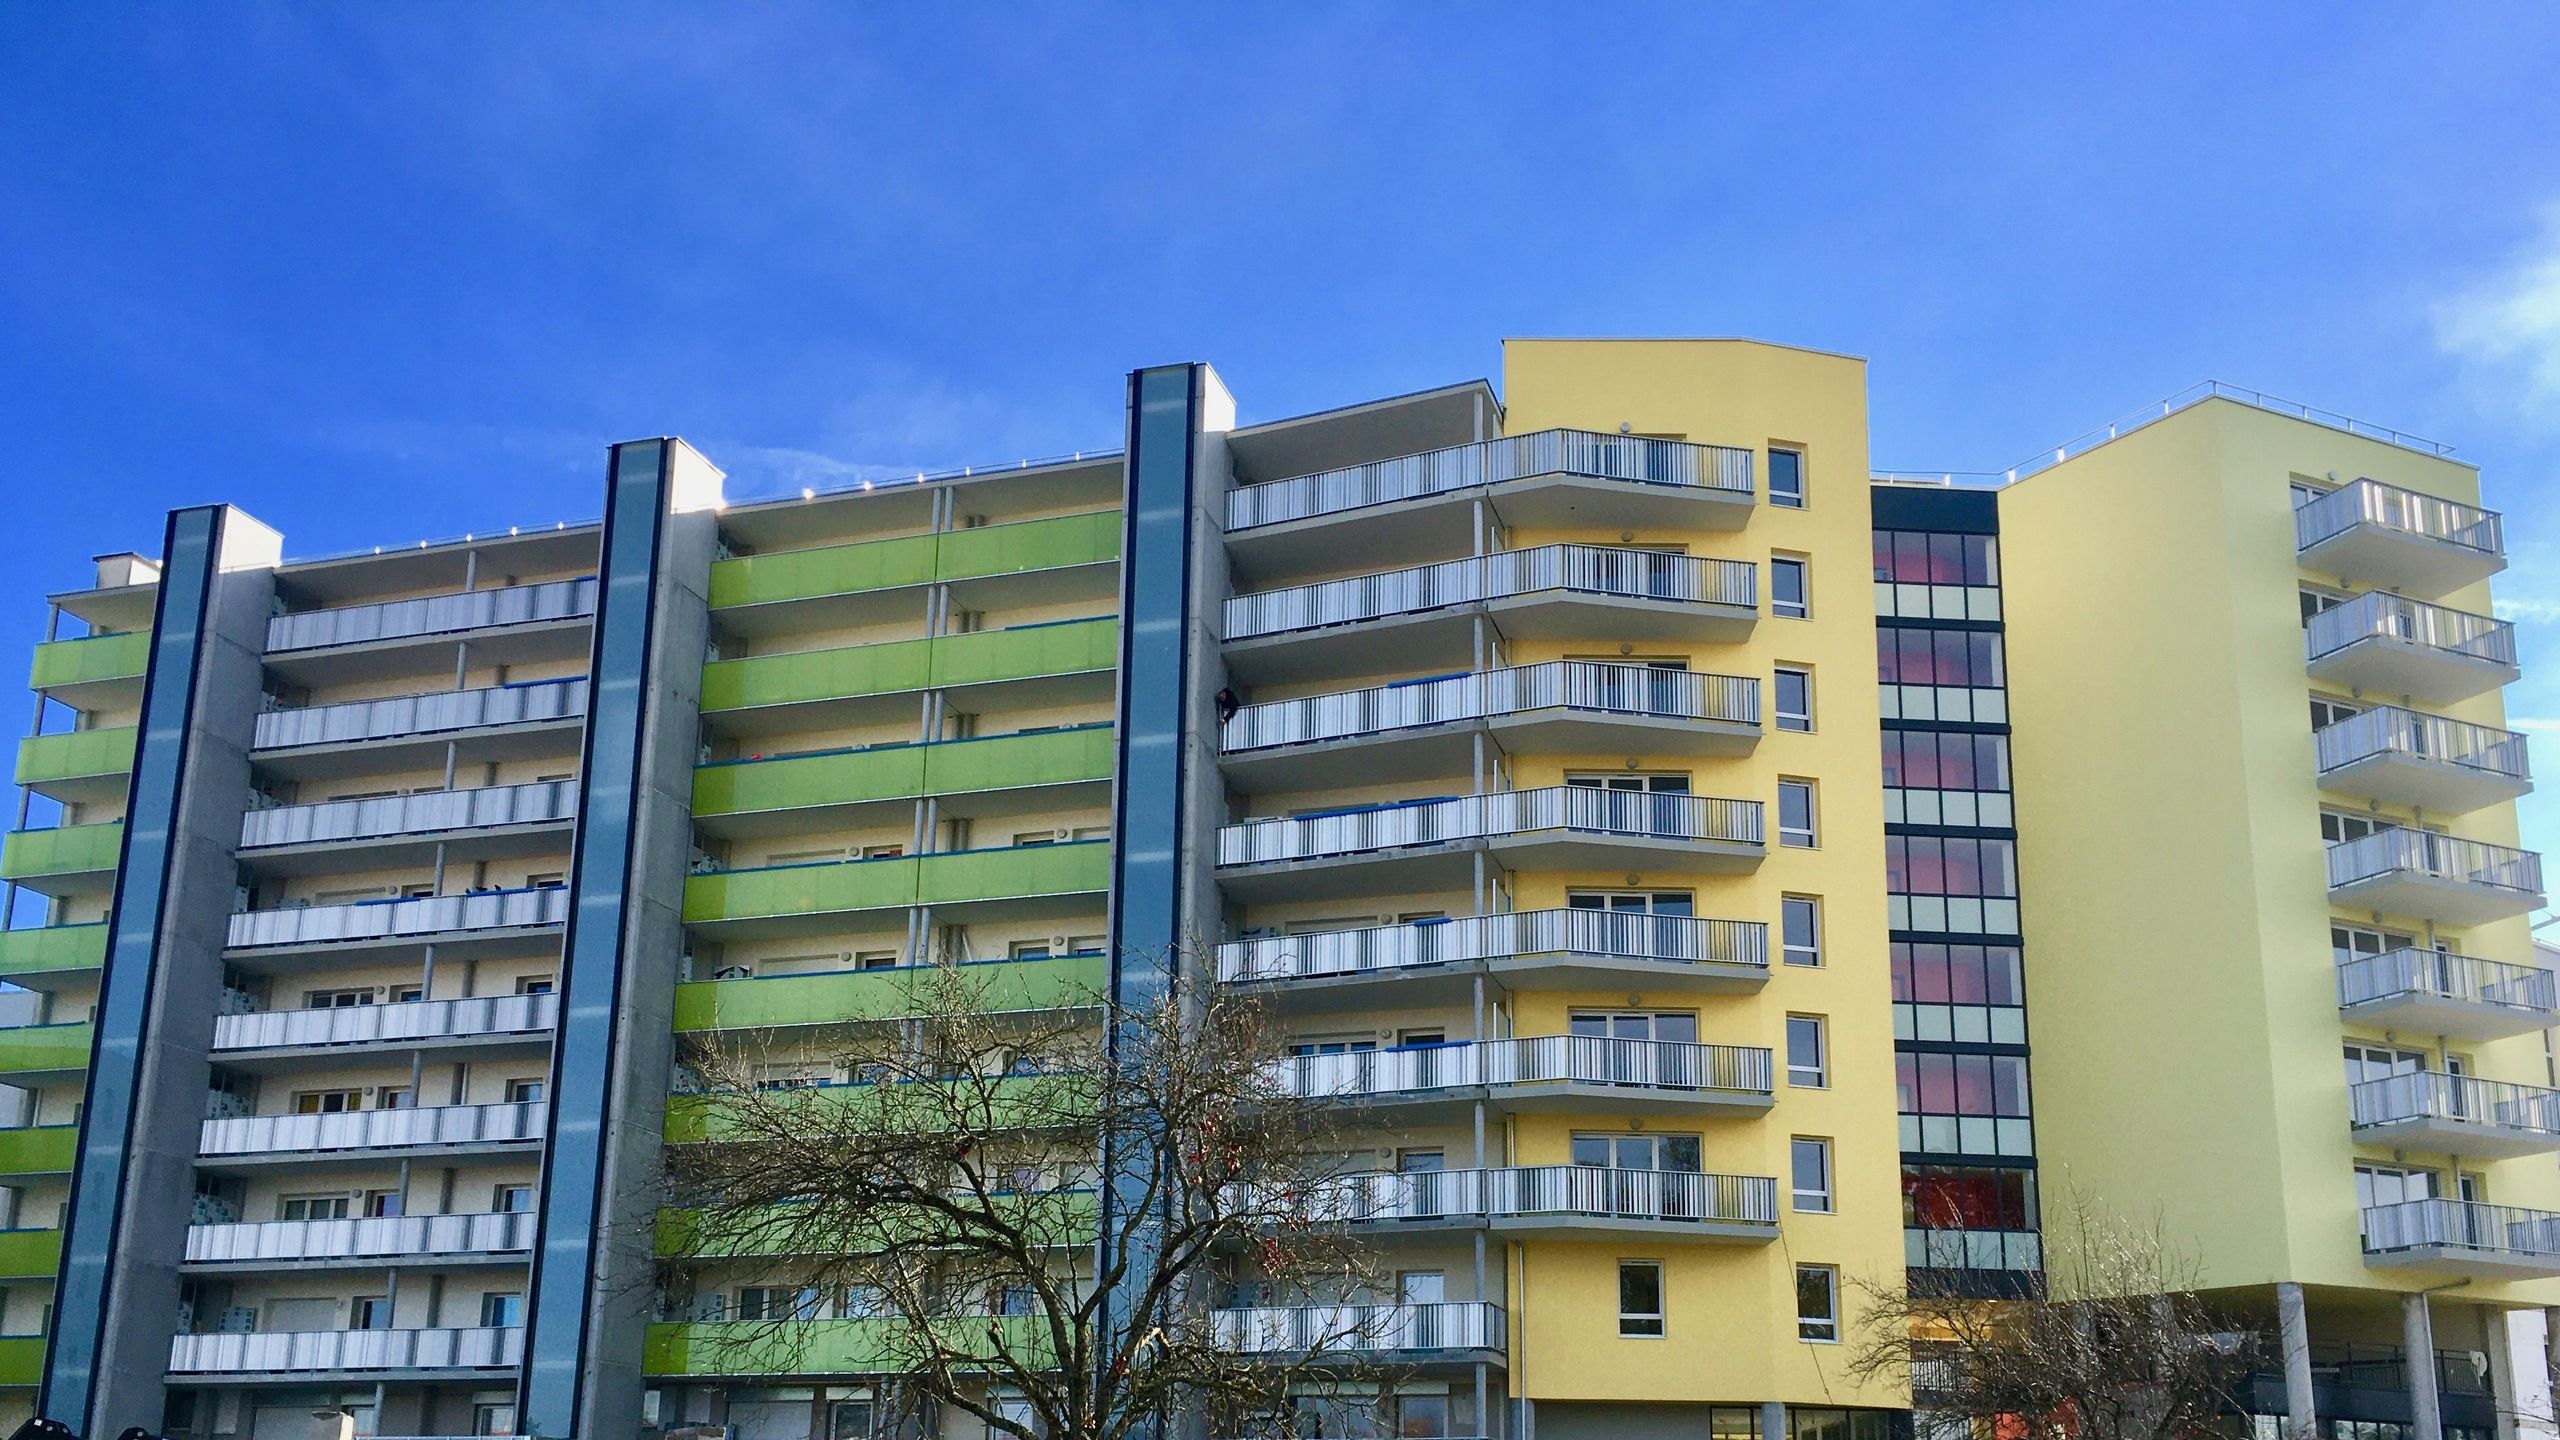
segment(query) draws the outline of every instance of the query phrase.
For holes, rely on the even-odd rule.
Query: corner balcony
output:
[[[132,725],[30,736],[19,743],[14,778],[18,785],[63,803],[93,803],[121,799],[127,792],[136,746],[137,731]]]
[[[87,1020],[64,1023],[0,1027],[0,1082],[16,1086],[35,1085],[81,1075],[88,1069],[94,1044],[93,1026]]]
[[[704,764],[694,772],[692,814],[698,830],[722,837],[802,832],[819,826],[907,816],[916,798],[934,796],[943,815],[970,818],[1108,805],[1116,748],[1113,727],[1107,722],[1061,729],[928,743],[887,745]]]
[[[78,1129],[77,1124],[0,1128],[0,1176],[15,1179],[44,1176],[68,1176],[76,1156]]]
[[[2469,1157],[2500,1158],[2560,1151],[2560,1091],[2424,1070],[2350,1085],[2351,1130],[2357,1143]]]
[[[1761,802],[1669,794],[1629,793],[1582,786],[1560,786],[1416,801],[1313,816],[1261,819],[1220,827],[1218,877],[1232,898],[1248,901],[1442,890],[1468,885],[1478,851],[1512,867],[1690,874],[1747,874],[1765,859]]]
[[[152,633],[148,629],[44,642],[35,647],[29,687],[77,710],[126,709],[138,706],[151,655]]]
[[[710,572],[709,602],[721,631],[740,636],[850,628],[920,611],[919,586],[950,584],[958,609],[989,610],[1027,603],[1088,599],[1108,605],[1117,599],[1122,516],[1116,508],[948,531],[748,555],[715,561]]]
[[[83,924],[0,929],[0,980],[34,989],[51,988],[38,982],[73,977],[92,978],[104,965],[107,926],[101,921]]]
[[[1777,1181],[1769,1177],[1560,1165],[1407,1173],[1358,1174],[1324,1182],[1306,1200],[1308,1212],[1325,1221],[1353,1225],[1374,1236],[1408,1232],[1427,1235],[1453,1228],[1481,1228],[1525,1238],[1601,1239],[1616,1235],[1636,1235],[1687,1243],[1763,1244],[1777,1237],[1779,1219]]]
[[[2518,798],[2532,790],[2525,735],[2392,706],[2380,706],[2345,718],[2315,732],[2319,784],[2323,790],[2422,809],[2441,815],[2457,815]]]
[[[495,640],[485,659],[514,661],[563,658],[586,650],[585,621],[595,613],[600,584],[594,576],[284,614],[269,620],[265,651],[271,658],[322,650],[343,652],[413,641]],[[342,654],[350,668],[332,668],[333,678],[352,678],[366,667]]]
[[[686,879],[682,916],[687,925],[728,940],[840,932],[846,919],[901,913],[913,906],[932,906],[950,924],[974,920],[1055,918],[1100,915],[1109,879],[1109,841],[1095,840],[698,873]]]
[[[0,840],[0,880],[11,880],[26,888],[54,898],[105,894],[111,890],[119,863],[124,827],[120,821],[13,831]]]
[[[362,948],[403,945],[429,940],[464,942],[504,940],[561,926],[569,913],[569,891],[551,887],[237,912],[230,917],[227,945],[233,950],[283,950],[309,947]]]
[[[1289,1056],[1270,1065],[1274,1081],[1285,1095],[1410,1108],[1418,1115],[1460,1113],[1480,1101],[1501,1110],[1704,1115],[1758,1115],[1773,1105],[1772,1052],[1764,1048],[1574,1035],[1554,1035],[1333,1054]]]
[[[1214,1331],[1223,1348],[1242,1354],[1313,1358],[1391,1356],[1411,1362],[1503,1362],[1506,1344],[1504,1311],[1498,1306],[1476,1302],[1232,1307],[1211,1312]]]
[[[1597,662],[1556,661],[1244,706],[1222,728],[1222,766],[1246,790],[1355,785],[1415,774],[1463,771],[1473,764],[1474,736],[1499,735],[1508,748],[1558,753],[1639,753],[1726,756],[1750,753],[1761,736],[1760,686],[1754,678]]]
[[[538,1102],[451,1105],[319,1114],[257,1115],[205,1120],[201,1126],[199,1154],[203,1159],[240,1163],[289,1162],[340,1156],[458,1155],[499,1153],[530,1154],[540,1144],[546,1121],[546,1107]]]
[[[2373,695],[2405,696],[2419,703],[2446,704],[2470,698],[2514,682],[2519,676],[2513,627],[2505,621],[2372,591],[2310,617],[2303,633],[2310,677]]]
[[[370,1380],[504,1378],[521,1366],[524,1334],[521,1328],[475,1327],[469,1328],[184,1334],[172,1337],[168,1374],[212,1383],[268,1379],[304,1382],[343,1378]]]
[[[932,1003],[928,988],[943,973],[935,966],[902,965],[889,968],[687,982],[676,988],[673,1027],[678,1033],[858,1024],[921,1014]],[[989,960],[958,966],[960,973],[981,986],[985,1004],[995,1011],[1037,1011],[1092,1005],[1108,992],[1108,958],[1096,952],[1033,960]]]
[[[713,661],[702,668],[701,711],[719,733],[740,736],[915,718],[920,693],[942,689],[957,711],[1034,709],[1111,699],[1116,681],[1120,637],[1116,618],[1103,617],[954,635]]]
[[[303,778],[354,773],[357,765],[389,769],[408,761],[440,763],[446,743],[461,745],[467,758],[497,760],[575,753],[577,723],[586,713],[590,681],[581,677],[265,711],[255,721],[253,748],[261,770]]]
[[[2409,1033],[2488,1041],[2560,1025],[2560,998],[2552,971],[2412,947],[2348,961],[2336,967],[2341,1016],[2354,1023]]]
[[[224,1014],[215,1019],[211,1049],[229,1061],[260,1053],[277,1058],[318,1054],[350,1047],[383,1046],[453,1050],[520,1051],[528,1043],[548,1044],[557,1019],[557,994],[508,994],[335,1007]],[[467,1058],[447,1053],[445,1059]]]
[[[2432,1198],[2367,1208],[2362,1211],[2363,1251],[2369,1268],[2418,1268],[2496,1280],[2560,1277],[2560,1213],[2441,1198]]]
[[[431,1264],[442,1266],[522,1263],[532,1250],[538,1216],[528,1211],[192,1225],[186,1233],[184,1264],[199,1270],[262,1270],[283,1266],[298,1270],[330,1268],[380,1268],[386,1265]]]
[[[2334,906],[2469,927],[2529,912],[2544,903],[2540,861],[2537,853],[2406,828],[2395,828],[2329,846],[2326,853],[2329,896]]]
[[[1230,554],[1239,571],[1246,574],[1388,564],[1417,553],[1462,553],[1473,548],[1473,501],[1486,500],[1508,527],[1532,529],[1734,530],[1749,520],[1755,499],[1751,450],[1559,429],[1486,441],[1236,488],[1227,495],[1225,526]]]
[[[1769,971],[1767,927],[1760,923],[1685,916],[1627,914],[1585,909],[1551,909],[1419,923],[1225,942],[1216,953],[1221,982],[1256,986],[1276,1009],[1314,1009],[1375,1003],[1366,981],[1393,982],[1397,998],[1418,1004],[1462,1002],[1477,976],[1531,975],[1542,988],[1657,993],[1747,993],[1765,986]]]
[[[471,860],[564,852],[578,797],[579,782],[567,780],[252,809],[243,816],[239,844],[242,860],[269,874],[308,874],[370,869],[431,857],[437,847],[461,844]]]
[[[2298,559],[2303,568],[2428,600],[2477,582],[2505,568],[2500,514],[2363,477],[2295,508],[2294,514]]]
[[[1758,619],[1755,565],[1655,551],[1580,544],[1556,544],[1232,597],[1224,605],[1225,660],[1232,674],[1249,683],[1305,680],[1331,674],[1372,674],[1396,668],[1457,668],[1473,663],[1475,618],[1491,617],[1512,642],[1673,645],[1746,639]]]

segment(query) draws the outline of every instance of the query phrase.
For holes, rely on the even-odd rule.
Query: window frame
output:
[[[1810,666],[1790,663],[1780,663],[1773,666],[1771,692],[1772,699],[1771,708],[1773,728],[1786,733],[1814,733],[1814,708],[1813,671]],[[1785,708],[1786,681],[1790,676],[1800,680],[1802,705],[1800,711],[1790,711]],[[1791,724],[1792,719],[1802,723]]]
[[[1790,1177],[1791,1209],[1796,1213],[1835,1214],[1837,1185],[1833,1143],[1829,1137],[1790,1136]],[[1819,1187],[1809,1191],[1802,1182],[1802,1163],[1807,1154],[1815,1157],[1819,1170]],[[1809,1195],[1815,1203],[1807,1203]]]
[[[1770,559],[1770,615],[1774,618],[1810,620],[1811,603],[1810,567],[1808,558],[1801,555],[1772,552]],[[1779,577],[1783,573],[1791,573],[1795,579],[1796,598],[1792,600],[1781,599]]]
[[[1806,449],[1800,445],[1772,443],[1767,446],[1768,502],[1772,507],[1802,510],[1809,508],[1807,462]],[[1783,454],[1794,460],[1793,488],[1787,492],[1779,488],[1779,468],[1776,457]]]
[[[1779,942],[1781,966],[1797,968],[1823,968],[1823,914],[1820,896],[1786,894],[1781,896],[1781,915]],[[1800,946],[1791,939],[1789,923],[1791,912],[1799,907],[1809,918],[1810,942]],[[1799,953],[1807,958],[1796,958]]]
[[[1818,785],[1811,779],[1799,777],[1780,777],[1777,783],[1777,829],[1778,843],[1781,848],[1818,849],[1820,832]],[[1804,796],[1805,824],[1800,827],[1790,827],[1784,818],[1790,790],[1800,790]],[[1801,834],[1801,839],[1789,838]]]
[[[1795,1266],[1796,1286],[1797,1337],[1801,1343],[1824,1344],[1841,1344],[1841,1315],[1839,1273],[1838,1266],[1800,1263]],[[1807,1313],[1805,1282],[1814,1276],[1820,1279],[1826,1310],[1819,1314]]]
[[[1667,1339],[1667,1300],[1663,1262],[1657,1259],[1623,1258],[1617,1262],[1618,1278],[1618,1333],[1620,1338]],[[1651,1281],[1653,1308],[1649,1311],[1629,1309],[1627,1287],[1630,1275],[1648,1275]]]
[[[1784,1061],[1789,1088],[1829,1089],[1829,1052],[1826,1016],[1803,1012],[1790,1012],[1785,1015],[1782,1033],[1786,1043]],[[1809,1027],[1815,1054],[1810,1067],[1797,1062],[1795,1042],[1801,1025]],[[1814,1077],[1809,1081],[1798,1077],[1807,1073]]]

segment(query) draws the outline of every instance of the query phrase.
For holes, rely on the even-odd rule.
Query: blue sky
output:
[[[0,405],[14,536],[0,602],[29,629],[92,550],[153,544],[166,507],[233,498],[285,531],[291,553],[583,515],[595,505],[605,442],[681,432],[731,471],[733,494],[1116,444],[1123,371],[1179,358],[1216,362],[1251,420],[1495,371],[1504,334],[1747,334],[1868,355],[1879,465],[1994,469],[2209,376],[2454,441],[2512,520],[2506,606],[2524,626],[2530,678],[2509,697],[2521,724],[2560,730],[2560,11],[2544,5],[2189,5],[988,7],[429,5],[0,7]],[[2560,849],[2560,784],[2529,804],[2537,843]]]

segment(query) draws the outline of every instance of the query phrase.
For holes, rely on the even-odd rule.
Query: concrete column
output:
[[[1762,1402],[1759,1408],[1760,1440],[1787,1440],[1788,1432],[1786,1407],[1782,1401],[1770,1400]]]
[[[2438,1382],[2429,1298],[2422,1292],[2402,1296],[2403,1339],[2414,1429],[2414,1440],[2440,1440],[2442,1432]]]
[[[2306,1312],[2302,1287],[2297,1282],[2279,1282],[2276,1287],[2281,1349],[2283,1353],[2288,1424],[2286,1433],[2294,1440],[2317,1440],[2319,1429],[2315,1409]]]

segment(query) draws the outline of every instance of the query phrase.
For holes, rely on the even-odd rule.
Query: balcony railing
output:
[[[171,1374],[321,1373],[430,1370],[492,1370],[519,1366],[523,1351],[523,1331],[513,1326],[437,1329],[185,1334],[172,1337],[169,1366]]]
[[[1583,1084],[1762,1097],[1772,1094],[1772,1052],[1765,1048],[1573,1035],[1557,1035],[1455,1043],[1363,1052],[1291,1056],[1272,1063],[1273,1077],[1286,1093],[1300,1097],[1349,1098],[1417,1094],[1462,1088],[1554,1084]]]
[[[2513,628],[2508,622],[2372,590],[2311,617],[2305,628],[2306,657],[2313,662],[2357,643],[2377,639],[2402,640],[2493,665],[2512,667],[2518,662]]]
[[[1776,1179],[1769,1177],[1565,1165],[1348,1175],[1320,1182],[1298,1202],[1307,1215],[1331,1222],[1357,1224],[1402,1221],[1585,1218],[1775,1227],[1779,1216]]]
[[[308,1114],[247,1116],[208,1120],[202,1123],[199,1154],[210,1156],[330,1152],[422,1146],[501,1143],[539,1140],[544,1132],[546,1107],[536,1101]]]
[[[2464,722],[2394,706],[2379,706],[2339,720],[2315,732],[2318,769],[2324,775],[2360,762],[2385,756],[2462,767],[2489,776],[2521,781],[2530,779],[2525,736],[2518,733]]]
[[[1219,977],[1228,982],[1297,980],[1363,974],[1427,966],[1550,954],[1653,961],[1674,965],[1719,964],[1765,969],[1769,965],[1765,924],[1684,916],[1631,914],[1579,909],[1552,909],[1412,924],[1226,942],[1218,948]]]
[[[1757,726],[1760,722],[1759,682],[1754,678],[1585,661],[1555,661],[1431,680],[1244,706],[1222,728],[1222,746],[1228,753],[1557,709],[1630,717]]]
[[[2481,1126],[2548,1136],[2560,1143],[2560,1091],[2427,1070],[2360,1082],[2349,1087],[2352,1124],[2358,1128],[2426,1122]]]
[[[576,781],[553,781],[275,807],[248,812],[242,819],[241,849],[431,834],[566,821],[574,817],[579,786]]]
[[[2362,1211],[2363,1243],[2367,1255],[2384,1255],[2400,1251],[2437,1249],[2469,1252],[2485,1259],[2543,1263],[2560,1271],[2560,1213],[2445,1198],[2430,1198],[2366,1208]]]
[[[1558,429],[1470,444],[1238,488],[1229,493],[1226,528],[1231,531],[1463,490],[1527,477],[1558,474],[1715,491],[1746,499],[1752,495],[1752,451],[1741,449]]]
[[[2417,947],[2409,947],[2341,963],[2336,969],[2340,1006],[2353,1007],[2400,996],[2418,996],[2546,1014],[2560,1006],[2560,988],[2550,970],[2485,960]]]
[[[281,615],[269,620],[267,646],[268,654],[394,639],[413,638],[494,627],[590,616],[595,610],[599,582],[590,577]]]
[[[404,936],[555,925],[565,922],[569,907],[568,891],[554,887],[240,912],[231,915],[227,943],[234,948],[371,940]]]
[[[2537,853],[2403,827],[2329,845],[2326,855],[2329,886],[2332,890],[2401,872],[2529,895],[2542,894],[2541,860]]]
[[[1224,633],[1230,642],[1271,634],[1319,628],[1543,592],[1562,591],[1594,596],[1757,609],[1756,567],[1748,562],[1708,559],[1665,552],[1578,544],[1556,544],[1234,597],[1224,603]]]
[[[1218,864],[1231,866],[1339,855],[1545,831],[1567,831],[1635,839],[1706,841],[1755,846],[1763,843],[1761,802],[1672,794],[1633,793],[1582,786],[1558,786],[1432,800],[1318,816],[1259,819],[1220,828]]]
[[[1225,1348],[1248,1354],[1321,1355],[1362,1353],[1495,1350],[1505,1347],[1504,1312],[1495,1305],[1471,1302],[1302,1306],[1263,1306],[1213,1311],[1214,1331]]]
[[[558,996],[550,994],[488,996],[220,1015],[215,1021],[212,1045],[217,1050],[330,1046],[548,1032],[556,1023]]]
[[[589,680],[581,677],[272,711],[259,715],[255,723],[254,746],[262,750],[436,734],[460,730],[582,717],[588,704]]]
[[[2297,549],[2303,551],[2361,525],[2371,525],[2421,538],[2441,541],[2494,556],[2503,553],[2501,517],[2496,513],[2362,477],[2294,509]]]
[[[187,1230],[184,1259],[192,1263],[221,1264],[516,1254],[530,1252],[537,1220],[531,1211],[505,1212],[193,1225]]]

